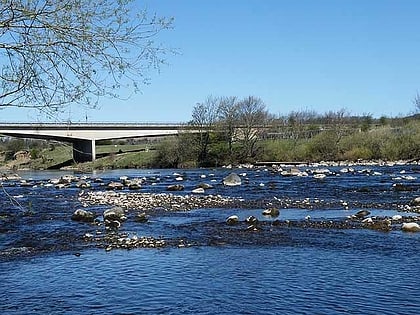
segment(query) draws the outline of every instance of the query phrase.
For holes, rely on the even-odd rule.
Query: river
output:
[[[91,183],[90,189],[77,188],[76,181],[60,189],[50,184],[52,178],[59,178],[69,173],[62,171],[19,171],[20,180],[3,180],[0,196],[0,314],[379,314],[420,314],[420,295],[417,284],[417,276],[420,265],[419,254],[420,234],[401,231],[402,221],[418,220],[417,211],[411,201],[420,195],[420,166],[415,164],[389,166],[371,165],[298,167],[306,172],[305,176],[283,176],[278,169],[263,168],[171,170],[112,170],[85,174],[71,173]],[[165,241],[165,245],[158,248],[142,248],[120,249],[103,244],[103,238],[108,234],[101,219],[95,224],[70,220],[74,211],[83,207],[98,214],[113,206],[106,204],[94,204],[83,198],[88,194],[101,196],[106,193],[126,195],[179,196],[192,204],[195,197],[202,206],[171,208],[141,205],[139,209],[126,209],[128,218],[115,233],[119,239],[145,236]],[[137,190],[123,189],[117,192],[107,190],[107,184],[112,181],[119,182],[124,177],[141,179],[142,187]],[[391,222],[387,231],[375,229],[358,219],[348,219],[361,210],[369,210],[367,217]],[[228,187],[222,184],[222,180],[233,171],[243,180],[240,186]],[[279,217],[266,217],[261,212],[268,207],[279,207]],[[213,186],[200,195],[190,193],[200,183],[207,183]],[[230,202],[216,206],[204,202],[210,195]],[[134,222],[133,218],[140,210],[148,215],[147,223]],[[259,222],[252,230],[244,220],[253,215]],[[240,222],[234,225],[226,225],[226,217],[237,215]],[[183,191],[167,192],[169,185],[183,185]],[[326,174],[325,178],[313,178],[318,173]]]

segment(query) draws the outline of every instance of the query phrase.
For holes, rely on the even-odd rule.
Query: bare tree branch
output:
[[[91,99],[98,99],[103,96],[119,97],[118,90],[122,87],[138,88],[139,84],[144,84],[148,82],[150,71],[157,69],[164,63],[164,56],[169,50],[153,41],[160,32],[171,28],[173,20],[169,18],[160,18],[155,15],[150,16],[146,10],[133,14],[132,0],[100,0],[96,1],[84,0],[71,0],[65,1],[53,0],[21,1],[0,0],[0,66],[0,108],[9,107],[38,108],[47,112],[64,111],[68,104],[96,105]]]

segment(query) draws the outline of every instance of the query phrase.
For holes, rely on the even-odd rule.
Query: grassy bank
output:
[[[140,145],[120,144],[100,145],[96,146],[97,157],[96,161],[83,163],[75,163],[72,156],[72,146],[64,144],[55,144],[55,145],[40,149],[40,148],[28,150],[31,157],[6,160],[0,163],[0,167],[11,169],[56,169],[64,167],[68,167],[82,170],[101,169],[128,168],[146,168],[152,165],[155,153],[152,148],[144,144]]]

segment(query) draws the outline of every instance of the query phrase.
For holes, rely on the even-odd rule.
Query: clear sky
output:
[[[274,114],[286,114],[292,111],[308,109],[321,113],[331,110],[347,109],[351,114],[371,114],[376,117],[406,115],[414,110],[413,99],[420,90],[420,0],[414,0],[150,0],[144,1],[138,0],[138,6],[163,16],[171,16],[175,18],[173,30],[165,32],[159,38],[165,45],[179,50],[180,54],[168,57],[168,65],[162,67],[160,73],[153,73],[150,85],[142,87],[142,92],[125,101],[103,99],[100,110],[73,109],[64,115],[63,120],[69,117],[73,121],[87,121],[170,122],[182,122],[190,120],[192,108],[208,96],[236,96],[240,98],[251,95],[259,97],[264,101],[269,111]],[[0,121],[23,121],[45,119],[40,115],[9,109],[0,111]]]

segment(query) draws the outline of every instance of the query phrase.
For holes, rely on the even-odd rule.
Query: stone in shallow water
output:
[[[192,190],[192,193],[197,194],[201,194],[205,193],[205,190],[204,189],[200,187],[201,188],[196,188]]]
[[[120,190],[124,188],[124,185],[122,183],[118,182],[112,182],[108,184],[107,189],[112,190]]]
[[[418,223],[412,222],[408,222],[410,223],[403,223],[401,229],[403,230],[401,231],[412,232],[420,232],[420,225]]]
[[[79,188],[90,188],[91,186],[92,185],[88,182],[84,180],[79,180],[81,181],[77,182],[76,187]]]
[[[105,210],[103,214],[104,220],[108,220],[113,221],[113,220],[120,221],[120,222],[125,220],[126,219],[125,212],[121,207],[113,207],[113,208]]]
[[[165,189],[168,191],[180,191],[184,190],[184,186],[179,184],[175,184],[177,185],[170,185]]]
[[[139,223],[144,223],[148,221],[148,218],[145,212],[141,213],[140,213],[135,216],[135,221]]]
[[[239,221],[239,217],[236,215],[231,215],[233,216],[229,216],[226,220],[226,223],[229,225],[233,225],[238,223]]]
[[[355,215],[352,216],[355,218],[362,219],[369,215],[370,215],[370,211],[366,210],[362,210],[358,211]]]
[[[84,210],[82,209],[77,209],[73,214],[71,218],[71,219],[75,221],[86,222],[92,222],[95,220],[96,216],[93,212]]]
[[[279,209],[275,208],[271,208],[263,210],[262,214],[266,216],[276,217],[279,216]]]
[[[410,204],[413,206],[420,206],[420,197],[417,197],[413,199]]]
[[[199,184],[194,188],[212,189],[213,187],[214,189],[213,185],[206,183],[201,183]]]
[[[241,185],[241,178],[235,173],[231,173],[223,179],[223,184],[226,186],[236,186]]]

